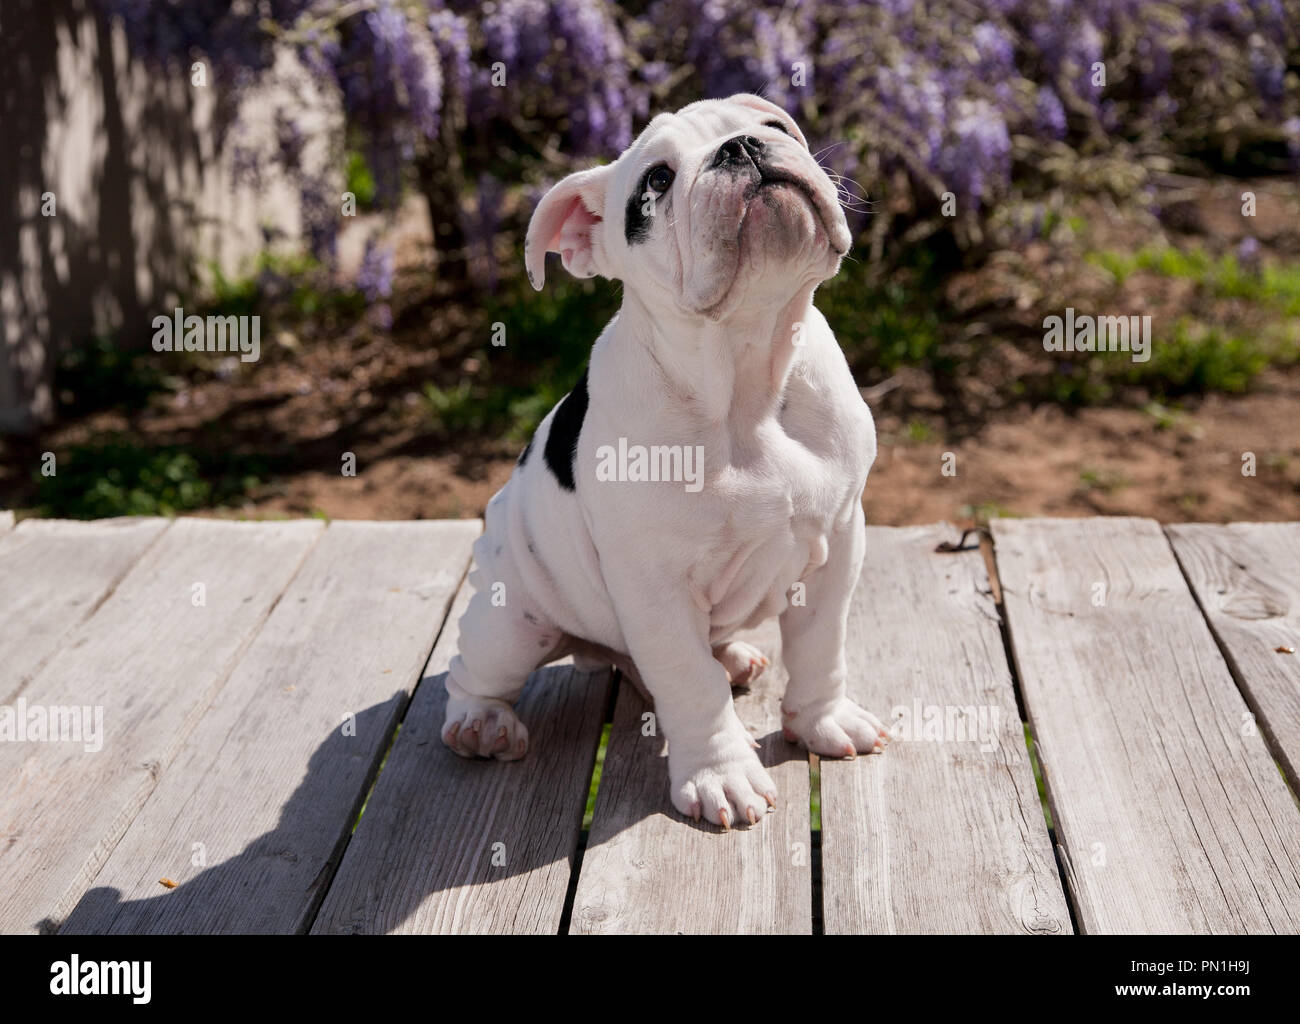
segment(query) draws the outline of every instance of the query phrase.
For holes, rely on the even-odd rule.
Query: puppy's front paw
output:
[[[670,738],[669,753],[672,803],[681,813],[696,820],[702,817],[727,829],[738,822],[747,821],[754,825],[775,803],[777,788],[754,752],[753,742],[738,721],[733,734],[713,739],[700,751],[676,750]]]
[[[803,743],[809,750],[822,756],[851,758],[860,753],[879,753],[890,740],[888,731],[878,718],[847,698],[839,698],[826,704],[809,705],[795,712],[782,708],[783,732],[787,741]]]
[[[450,698],[441,737],[443,742],[454,752],[463,757],[491,757],[504,761],[516,760],[523,757],[527,750],[528,738],[527,730],[510,705],[497,698]]]

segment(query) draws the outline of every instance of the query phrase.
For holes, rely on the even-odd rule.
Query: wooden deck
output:
[[[725,833],[681,820],[669,806],[661,738],[642,736],[642,698],[615,678],[556,665],[536,673],[521,702],[533,749],[520,763],[463,762],[440,744],[444,672],[454,649],[476,521],[235,523],[210,520],[21,521],[0,513],[0,702],[27,733],[0,744],[0,931],[81,933],[648,932],[1300,933],[1300,810],[1293,795],[1300,759],[1300,555],[1300,524],[1163,527],[1143,519],[1001,520],[991,528],[996,581],[975,543],[952,553],[935,549],[959,537],[952,527],[874,528],[850,620],[853,696],[906,731],[883,756],[818,763],[780,737],[781,662],[736,703],[781,791],[780,806],[757,827]],[[65,728],[103,713],[100,741],[41,738],[39,727]],[[605,723],[608,746],[590,830],[582,818]],[[1031,731],[1051,806],[1050,823],[1041,807],[1024,729]],[[777,630],[766,629],[757,641],[776,655]]]

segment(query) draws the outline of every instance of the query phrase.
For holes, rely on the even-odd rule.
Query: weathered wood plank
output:
[[[609,690],[609,673],[583,674],[564,664],[534,672],[517,708],[530,733],[530,748],[525,758],[512,763],[461,759],[446,749],[439,738],[446,700],[445,671],[455,653],[459,622],[473,590],[465,583],[431,655],[400,732],[312,928],[312,933],[555,933],[559,927]]]
[[[6,535],[0,522],[0,704],[9,704],[74,629],[85,621],[170,523],[163,518],[122,518],[90,522],[28,519]]]
[[[850,613],[848,661],[851,696],[890,724],[896,737],[883,755],[821,763],[822,884],[826,933],[1068,933],[1073,930],[1027,751],[984,559],[974,542],[968,551],[936,553],[938,543],[958,540],[960,532],[943,524],[896,529],[869,528],[866,560]]]
[[[294,933],[305,928],[326,890],[367,791],[465,572],[479,520],[398,523],[334,522],[316,545],[246,653],[63,928],[61,933]],[[164,876],[178,885],[169,891],[158,883]]]
[[[1188,524],[1165,527],[1180,563],[1223,651],[1229,666],[1285,770],[1293,788],[1300,787],[1300,523],[1237,523],[1229,525]]]
[[[95,742],[13,742],[0,744],[0,932],[47,930],[58,924],[81,897],[223,683],[321,531],[321,522],[242,523],[192,519],[176,521],[125,577],[96,613],[75,631],[26,688],[18,703],[35,709],[86,708],[99,717],[102,748],[92,753]]]
[[[997,562],[1014,654],[1080,927],[1087,932],[1186,933],[1297,932],[1300,928],[1300,815],[1257,729],[1242,729],[1247,710],[1157,523],[1144,519],[1112,518],[1081,520],[998,520],[993,525]]]
[[[758,754],[779,789],[778,806],[756,825],[723,832],[716,826],[686,820],[670,805],[665,738],[641,734],[647,703],[630,683],[621,683],[589,838],[579,877],[570,927],[572,933],[807,933],[811,931],[811,846],[808,761],[806,752],[782,739],[779,705],[787,678],[779,658],[779,631],[775,620],[746,636],[774,661],[749,692],[737,692],[736,707],[741,720],[762,743]]]

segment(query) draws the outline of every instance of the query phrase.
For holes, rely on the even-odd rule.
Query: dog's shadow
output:
[[[356,755],[356,737],[372,736],[376,761],[388,745],[373,731],[390,730],[407,698],[401,693],[356,715],[354,738],[337,729],[324,736],[310,758],[306,774],[281,809],[276,827],[252,840],[243,851],[152,897],[124,900],[118,888],[92,887],[63,922],[41,921],[41,932],[129,934],[441,931],[490,930],[491,922],[464,917],[463,901],[429,900],[429,896],[482,885],[507,885],[505,902],[548,906],[552,921],[570,885],[586,835],[581,824],[601,727],[613,712],[608,757],[651,761],[618,766],[626,784],[611,794],[610,821],[595,831],[606,839],[647,818],[662,814],[679,827],[719,833],[718,826],[686,820],[670,806],[666,762],[656,754],[663,741],[645,737],[644,715],[651,708],[627,680],[608,672],[582,673],[567,665],[552,665],[533,673],[517,707],[531,734],[531,749],[523,760],[507,763],[457,758],[439,739],[446,698],[444,672],[422,678],[356,831],[351,830],[377,766],[370,766],[363,786],[339,766]],[[768,768],[806,755],[781,739],[779,728],[761,739],[760,758]],[[296,888],[274,866],[281,860],[304,865],[289,875]],[[736,689],[741,705],[763,697]],[[491,915],[512,912],[498,896]],[[544,930],[521,921],[505,930]],[[349,798],[339,803],[339,789],[347,785]],[[188,845],[177,856],[191,857]]]
[[[90,888],[62,923],[44,919],[37,927],[45,933],[184,934],[199,932],[269,932],[295,930],[281,923],[293,913],[289,905],[299,901],[307,913],[314,912],[347,844],[349,834],[399,716],[408,699],[401,690],[387,700],[357,713],[353,720],[325,735],[312,753],[304,777],[280,809],[276,827],[252,840],[239,854],[206,868],[170,889],[160,889],[158,896],[124,900],[117,888]],[[176,854],[178,864],[191,864],[193,837],[186,837]],[[193,799],[201,802],[203,790],[200,786]]]

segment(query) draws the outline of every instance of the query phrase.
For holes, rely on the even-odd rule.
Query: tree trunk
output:
[[[438,262],[438,273],[442,278],[456,282],[464,282],[468,276],[467,242],[462,222],[461,195],[464,177],[459,145],[463,108],[462,98],[448,90],[442,113],[439,137],[430,144],[418,162],[418,174],[420,189],[426,199]]]

